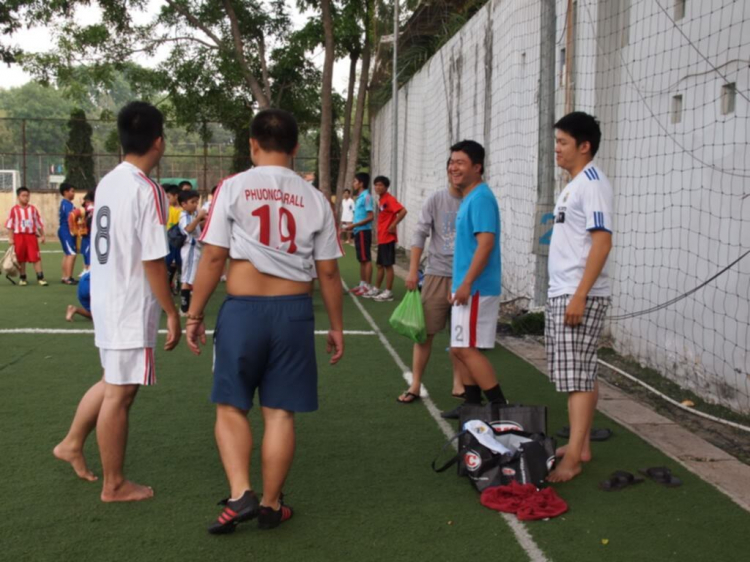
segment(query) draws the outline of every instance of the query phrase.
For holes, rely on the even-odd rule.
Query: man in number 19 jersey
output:
[[[298,147],[298,127],[292,114],[274,109],[258,112],[251,125],[251,156],[256,167],[224,180],[216,191],[202,235],[203,255],[196,275],[186,329],[188,344],[194,353],[200,354],[199,341],[205,344],[204,309],[223,272],[226,259],[230,258],[226,299],[218,316],[214,339],[214,376],[212,400],[217,406],[215,436],[230,487],[230,496],[221,515],[208,529],[215,534],[232,532],[237,523],[258,517],[260,529],[272,529],[292,517],[292,509],[282,503],[282,489],[291,465],[295,447],[294,414],[318,409],[313,307],[310,295],[312,279],[316,274],[330,321],[328,351],[336,350],[330,362],[336,364],[343,354],[342,287],[336,259],[342,255],[331,206],[323,195],[289,168]],[[252,488],[249,474],[252,437],[247,415],[257,390],[265,424],[262,449],[263,495],[260,502]]]
[[[147,177],[164,153],[163,116],[154,106],[141,102],[132,102],[123,108],[118,115],[118,132],[125,157],[124,161],[102,179],[96,190],[96,208],[91,235],[93,250],[91,281],[91,305],[95,330],[95,343],[99,350],[104,377],[86,392],[79,405],[68,434],[54,450],[55,457],[70,463],[80,478],[92,481],[97,479],[87,468],[82,450],[86,438],[96,427],[103,472],[102,500],[106,502],[144,500],[153,496],[153,489],[124,479],[123,468],[127,437],[129,409],[140,387],[155,384],[154,352],[161,309],[167,313],[168,334],[165,349],[171,351],[179,342],[181,331],[179,316],[171,298],[165,257],[168,251],[165,229],[167,202],[162,189]]]

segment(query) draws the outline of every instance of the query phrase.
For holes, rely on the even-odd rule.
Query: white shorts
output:
[[[471,296],[467,305],[453,305],[451,312],[451,347],[462,348],[471,348],[492,349],[495,345],[500,300],[500,296]]]
[[[128,385],[132,384],[149,386],[156,384],[156,378],[153,348],[124,349],[126,350],[99,348],[100,358],[102,367],[104,371],[104,379],[106,383],[117,385]]]
[[[186,245],[181,248],[181,257],[182,261],[181,276],[181,282],[192,285],[194,282],[196,273],[201,255],[201,249],[198,244],[194,245]]]

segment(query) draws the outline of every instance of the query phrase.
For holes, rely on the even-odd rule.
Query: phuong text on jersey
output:
[[[300,195],[285,193],[281,190],[265,189],[246,189],[244,192],[246,200],[261,201],[279,201],[283,204],[304,208],[304,198]]]

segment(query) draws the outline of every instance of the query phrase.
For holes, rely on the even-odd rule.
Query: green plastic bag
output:
[[[424,343],[427,337],[425,320],[423,308],[419,291],[408,291],[408,292],[390,318],[389,322],[396,332],[418,343]]]

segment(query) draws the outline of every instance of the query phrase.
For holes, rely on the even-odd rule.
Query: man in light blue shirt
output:
[[[361,172],[356,174],[352,184],[355,196],[354,217],[354,222],[347,226],[345,230],[352,230],[354,234],[355,248],[357,259],[360,263],[360,284],[351,290],[352,294],[360,296],[372,290],[371,282],[372,274],[371,249],[372,241],[372,223],[374,216],[374,211],[372,197],[369,191],[370,176],[366,173]]]
[[[483,179],[485,151],[479,143],[468,139],[452,145],[448,171],[452,183],[461,191],[463,197],[456,220],[456,236],[452,286],[451,355],[465,367],[461,371],[464,382],[466,403],[480,404],[483,393],[490,402],[505,403],[505,398],[500,388],[493,366],[479,349],[494,349],[501,290],[500,213],[496,198]],[[445,413],[444,417],[457,417],[457,411]]]

